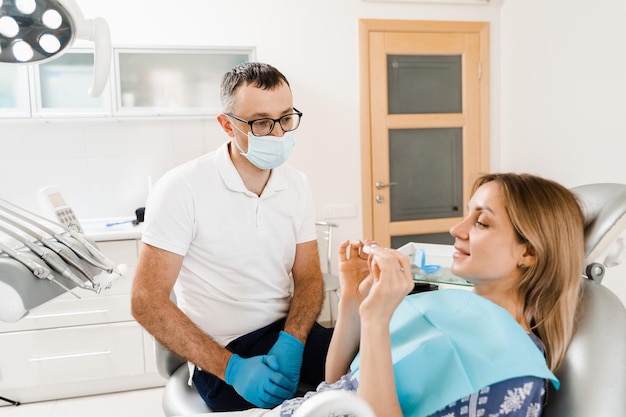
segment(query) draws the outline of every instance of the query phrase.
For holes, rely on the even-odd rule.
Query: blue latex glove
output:
[[[265,408],[271,408],[281,403],[286,399],[292,397],[291,388],[291,382],[283,375],[278,370],[279,367],[276,358],[271,356],[257,356],[249,358],[243,358],[236,354],[233,354],[228,362],[225,373],[225,382],[234,387],[235,391],[246,400],[258,407]]]
[[[304,344],[296,338],[287,332],[281,331],[278,339],[268,353],[268,355],[272,355],[277,358],[280,372],[289,379],[292,384],[290,387],[292,396],[296,393],[302,365],[304,348]]]

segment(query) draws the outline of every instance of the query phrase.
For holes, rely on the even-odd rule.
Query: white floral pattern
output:
[[[540,417],[543,409],[542,405],[545,392],[543,381],[537,378],[522,377],[500,382],[484,388],[478,392],[453,403],[429,417]]]

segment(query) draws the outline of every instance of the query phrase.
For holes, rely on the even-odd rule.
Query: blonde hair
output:
[[[579,202],[573,193],[561,185],[551,180],[528,174],[499,173],[482,175],[474,184],[474,191],[483,184],[493,181],[499,185],[502,193],[504,206],[521,242],[526,242],[529,250],[536,256],[536,263],[523,270],[517,291],[518,298],[521,302],[522,316],[530,325],[532,330],[542,341],[546,350],[547,365],[554,371],[560,366],[573,335],[577,308],[581,291],[580,288],[584,256],[584,217]]]

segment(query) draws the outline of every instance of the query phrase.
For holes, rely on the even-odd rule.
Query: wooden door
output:
[[[450,243],[449,228],[462,218],[468,200],[472,181],[478,173],[487,171],[489,166],[488,133],[488,23],[361,20],[360,25],[362,116],[362,152],[364,212],[364,237],[371,237],[384,246],[398,247],[409,241],[437,243]]]

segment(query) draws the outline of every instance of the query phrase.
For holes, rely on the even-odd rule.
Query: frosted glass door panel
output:
[[[388,55],[387,60],[389,103],[389,114],[462,113],[462,61],[460,55],[453,56],[409,55]]]
[[[399,221],[446,218],[463,216],[463,199],[462,128],[437,128],[435,129],[393,129],[389,131],[389,151],[390,181],[397,184],[390,187],[390,210],[392,222]]]
[[[28,73],[26,66],[8,65],[0,65],[0,117],[27,117],[30,111]]]
[[[419,234],[410,235],[396,236],[391,237],[391,247],[396,249],[401,247],[408,243],[414,242],[425,243],[438,244],[453,245],[455,240],[453,236],[448,232],[443,233]]]
[[[249,60],[251,52],[221,52],[209,53],[200,51],[143,52],[131,51],[120,51],[118,55],[120,94],[116,108],[124,113],[140,111],[151,111],[161,109],[166,113],[177,113],[182,112],[203,114],[219,112],[220,107],[219,86],[223,75],[235,65]]]
[[[67,53],[57,59],[45,63],[38,66],[38,78],[40,95],[39,100],[39,107],[42,112],[53,111],[60,111],[65,112],[78,109],[88,112],[105,112],[105,93],[98,97],[91,97],[88,92],[92,85],[94,68],[93,67],[94,55],[90,52]]]

